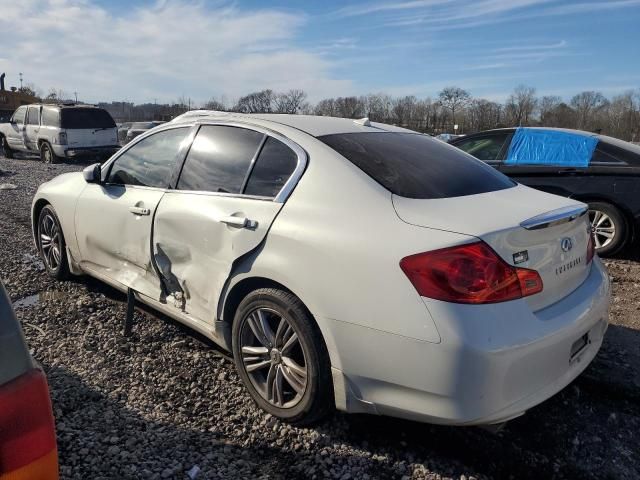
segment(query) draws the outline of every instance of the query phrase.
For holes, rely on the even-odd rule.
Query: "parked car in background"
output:
[[[51,404],[45,375],[34,361],[29,352],[19,323],[15,316],[8,295],[0,282],[0,479],[14,480],[58,480],[58,462],[55,430]]]
[[[8,123],[0,124],[0,141],[5,157],[12,159],[14,152],[29,152],[39,154],[42,161],[46,163],[54,163],[63,158],[89,158],[103,161],[112,155],[119,147],[115,122],[106,110],[89,105],[63,104],[33,104],[19,107],[13,114]]]
[[[119,145],[124,145],[126,142],[126,138],[128,130],[131,128],[132,122],[125,122],[121,123],[117,123],[118,141]]]
[[[149,122],[136,122],[132,123],[127,131],[123,144],[126,144],[138,136],[155,127],[161,124],[166,123],[161,121],[151,121]]]
[[[614,254],[637,237],[640,218],[640,146],[603,135],[574,130],[541,128],[507,128],[481,132],[453,140],[451,144],[478,158],[519,182],[543,191],[579,200],[589,204],[589,214],[598,253],[603,256]]]
[[[450,141],[466,136],[464,135],[453,134],[447,133],[443,133],[436,136],[434,137],[437,139],[446,142],[452,142]]]
[[[585,204],[523,186],[448,144],[402,128],[368,121],[298,115],[212,113],[179,119],[145,132],[105,163],[58,177],[40,186],[32,202],[33,233],[48,273],[57,279],[84,272],[123,290],[132,289],[141,301],[194,328],[233,353],[239,376],[258,406],[278,418],[300,425],[318,420],[335,407],[345,411],[390,415],[436,423],[463,425],[499,423],[515,417],[558,392],[582,372],[598,352],[607,326],[610,290],[608,275],[593,248]]]

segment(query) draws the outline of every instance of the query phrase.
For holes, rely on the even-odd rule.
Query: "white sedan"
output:
[[[133,289],[137,299],[194,328],[233,353],[239,375],[256,403],[272,415],[298,425],[314,423],[332,410],[390,415],[435,423],[460,425],[495,424],[514,418],[558,392],[582,372],[598,352],[608,324],[610,285],[604,266],[594,253],[585,204],[521,186],[455,147],[408,130],[368,121],[306,116],[229,114],[200,111],[156,128],[134,140],[103,165],[60,176],[42,185],[33,199],[33,234],[49,273],[60,280],[71,274],[89,274],[121,290]]]

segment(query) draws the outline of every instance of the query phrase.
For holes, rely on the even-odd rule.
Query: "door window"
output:
[[[188,190],[230,193],[241,193],[244,182],[250,165],[264,138],[264,134],[251,130],[236,127],[216,125],[204,125],[199,130],[190,149],[178,182],[177,189]]]
[[[60,115],[58,109],[52,108],[44,107],[42,111],[42,126],[59,127],[60,125]]]
[[[28,109],[27,120],[27,124],[30,125],[39,125],[39,108],[37,107],[31,107]]]
[[[112,184],[131,185],[164,188],[168,187],[172,171],[176,165],[177,157],[182,143],[188,134],[189,128],[181,127],[162,131],[148,137],[135,144],[117,158],[111,166],[107,182]]]
[[[481,160],[489,163],[499,161],[500,154],[509,134],[505,132],[504,134],[500,134],[476,138],[472,138],[456,142],[455,146]]]
[[[258,157],[247,183],[244,194],[274,198],[280,191],[297,166],[298,160],[296,153],[290,148],[282,142],[272,137],[268,137]]]
[[[28,107],[19,107],[14,113],[12,118],[15,122],[16,123],[20,125],[24,124],[27,108]]]

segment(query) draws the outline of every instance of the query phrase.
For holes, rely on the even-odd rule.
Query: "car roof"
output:
[[[192,122],[195,118],[201,121],[210,120],[227,120],[248,121],[254,119],[287,126],[304,132],[316,137],[333,134],[350,133],[385,132],[399,132],[416,133],[414,131],[391,125],[368,121],[368,119],[352,119],[322,116],[287,114],[247,114],[231,112],[223,112],[203,110],[197,110],[188,112],[174,119],[172,123]]]

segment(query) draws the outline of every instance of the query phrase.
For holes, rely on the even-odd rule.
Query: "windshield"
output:
[[[116,126],[114,120],[107,111],[97,108],[63,108],[61,111],[61,127],[67,129],[85,129],[108,128],[115,128]]]
[[[512,180],[480,161],[452,146],[424,135],[411,133],[389,132],[355,133],[335,134],[318,137],[322,141],[346,158],[391,192],[404,197],[422,199],[444,198],[478,194],[510,188],[516,185]]]

